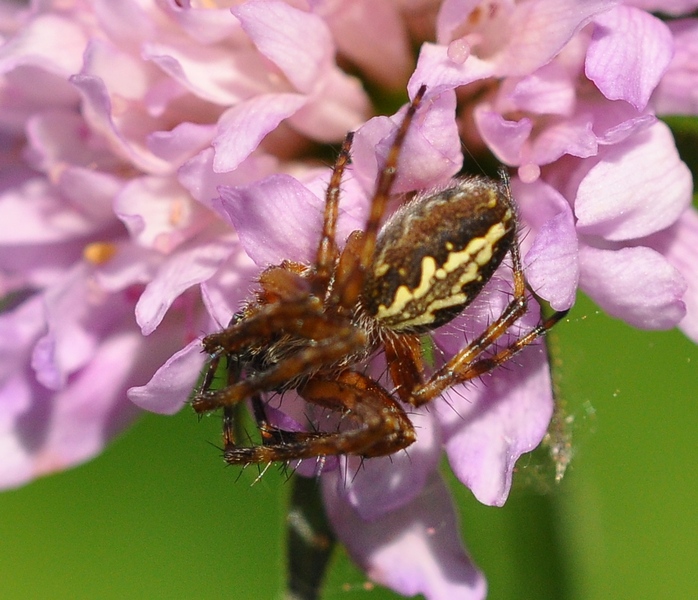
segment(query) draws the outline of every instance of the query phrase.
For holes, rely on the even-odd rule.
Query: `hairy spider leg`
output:
[[[364,274],[369,267],[373,259],[377,236],[397,173],[398,162],[403,144],[410,126],[426,92],[426,86],[422,85],[407,108],[405,115],[396,132],[395,137],[388,152],[385,163],[379,174],[375,192],[371,200],[369,214],[364,230],[358,237],[360,241],[350,255],[353,259],[344,269],[338,269],[337,278],[333,291],[333,300],[345,308],[351,308],[355,306],[361,293]]]
[[[276,436],[276,443],[267,442],[260,446],[239,447],[235,446],[226,448],[223,459],[230,464],[247,464],[310,458],[340,454],[370,457],[391,454],[412,444],[416,438],[414,429],[404,410],[383,388],[369,377],[355,371],[346,371],[331,379],[313,378],[297,390],[307,402],[349,415],[362,425],[357,428],[334,432],[290,432],[268,427],[272,437]]]
[[[384,342],[385,359],[389,369],[391,379],[395,387],[394,391],[403,402],[410,403],[412,391],[423,384],[424,363],[422,345],[420,336],[415,335],[402,334],[398,336],[386,335]]]
[[[261,340],[270,340],[282,330],[287,333],[301,336],[309,339],[313,339],[326,337],[327,326],[337,319],[323,313],[319,302],[297,302],[263,305],[255,312],[220,332],[205,337],[203,341],[204,351],[213,356],[233,353]]]
[[[314,287],[313,291],[318,295],[323,295],[327,288],[339,252],[336,240],[336,230],[341,183],[345,168],[350,158],[350,152],[354,134],[350,131],[346,136],[334,166],[326,194],[322,234],[317,248]]]
[[[314,368],[334,363],[364,347],[366,343],[365,333],[357,328],[350,326],[338,333],[336,329],[332,329],[332,334],[310,346],[301,349],[261,372],[254,373],[224,388],[216,390],[202,390],[193,397],[192,405],[196,412],[207,412],[221,407],[234,405],[259,392],[274,391],[312,372]]]

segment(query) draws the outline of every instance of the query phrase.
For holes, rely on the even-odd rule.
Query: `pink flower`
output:
[[[263,142],[291,156],[303,150],[305,136],[318,141],[335,140],[362,121],[369,106],[357,80],[342,73],[334,62],[335,44],[323,18],[279,3],[251,2],[235,10],[195,10],[175,3],[95,2],[92,10],[79,3],[71,11],[65,3],[53,10],[49,3],[26,10],[4,8],[8,35],[0,54],[3,96],[1,108],[5,153],[0,211],[3,230],[2,289],[11,301],[0,320],[8,360],[3,362],[3,446],[6,450],[0,478],[3,485],[17,485],[39,475],[86,460],[95,454],[137,413],[125,395],[143,398],[136,386],[146,384],[164,362],[171,368],[162,392],[178,398],[178,409],[190,392],[204,359],[199,350],[200,333],[218,328],[242,299],[254,272],[233,231],[211,209],[218,185],[254,181],[281,168],[279,159],[259,145],[286,118],[288,133]],[[280,38],[267,36],[269,23],[282,17],[288,24]]]
[[[464,94],[464,118],[472,118],[482,139],[503,163],[519,168],[513,187],[524,221],[534,233],[525,261],[531,286],[557,310],[571,306],[578,286],[610,314],[641,328],[662,329],[678,325],[688,333],[695,331],[698,313],[686,311],[687,287],[696,276],[695,270],[656,250],[650,237],[680,221],[688,222],[680,235],[689,237],[694,213],[690,205],[692,184],[690,172],[678,156],[669,129],[655,118],[651,98],[665,72],[674,81],[695,70],[695,61],[687,60],[691,44],[684,38],[674,61],[674,37],[668,25],[642,10],[609,2],[524,2],[507,12],[499,3],[466,19],[458,9],[463,2],[445,1],[437,21],[437,44],[424,44],[409,89],[426,82],[432,90],[453,88],[496,78],[497,86],[489,85],[473,105]],[[677,85],[669,83],[662,89],[666,104]],[[678,33],[690,28],[690,23],[672,25]],[[506,32],[499,35],[485,36],[489,31]]]
[[[329,169],[306,159],[316,144],[340,141],[348,130],[357,130],[350,167],[342,187],[339,241],[365,223],[367,202],[398,118],[368,118],[372,106],[359,78],[385,91],[428,85],[428,99],[403,148],[396,193],[440,185],[459,171],[462,161],[460,134],[474,151],[484,147],[519,173],[512,183],[524,229],[524,260],[530,285],[557,310],[571,307],[579,287],[612,315],[645,329],[678,327],[698,342],[698,217],[690,204],[692,181],[659,114],[696,113],[696,20],[679,18],[668,25],[644,10],[680,15],[696,7],[697,2],[615,2],[610,0],[389,2],[320,0],[302,6],[277,0],[251,0],[227,9],[189,0],[35,2],[28,8],[0,2],[0,142],[4,150],[0,164],[0,288],[6,299],[0,319],[0,447],[3,451],[0,485],[10,487],[91,458],[136,415],[135,405],[166,414],[183,407],[202,368],[201,335],[223,327],[250,291],[261,268],[284,259],[310,261],[317,239]],[[516,459],[540,444],[554,408],[547,359],[541,345],[528,348],[509,370],[498,370],[466,388],[455,388],[412,416],[420,436],[408,453],[367,461],[361,470],[351,457],[322,474],[322,489],[331,520],[353,556],[372,578],[404,594],[424,593],[427,598],[483,598],[486,585],[459,542],[452,504],[435,468],[444,449],[456,476],[484,503],[500,505],[506,500]],[[434,334],[435,348],[449,357],[503,309],[510,277],[504,269],[465,314]],[[278,407],[280,418],[301,420],[305,406],[289,392]],[[526,330],[539,320],[534,310],[518,326]],[[423,42],[413,73],[413,42]],[[368,368],[378,376],[383,370],[378,358]]]

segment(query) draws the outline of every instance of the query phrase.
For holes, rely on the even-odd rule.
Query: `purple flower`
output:
[[[340,141],[347,130],[356,130],[351,164],[342,186],[338,241],[365,224],[368,197],[400,116],[368,118],[372,107],[358,77],[347,75],[340,63],[377,88],[392,90],[428,85],[428,97],[404,146],[395,191],[401,193],[441,185],[462,168],[461,136],[472,150],[487,148],[519,174],[511,181],[524,229],[523,250],[528,283],[557,310],[569,308],[580,288],[610,314],[647,330],[677,327],[698,342],[698,215],[690,205],[692,181],[659,114],[697,114],[697,20],[660,21],[645,10],[681,16],[698,2],[615,2],[610,0],[387,2],[311,2],[306,10],[275,0],[250,0],[230,9],[184,0],[95,2],[35,2],[28,8],[0,2],[1,74],[0,285],[6,306],[0,317],[0,447],[3,451],[0,485],[10,487],[91,458],[135,417],[137,406],[165,414],[183,407],[203,365],[201,335],[224,327],[252,288],[261,269],[284,259],[312,261],[330,171],[304,158],[313,144]],[[454,389],[412,415],[419,439],[407,452],[363,463],[350,457],[326,463],[321,484],[330,519],[352,555],[372,578],[406,595],[422,593],[428,598],[483,598],[486,585],[458,540],[455,511],[436,469],[444,450],[457,477],[484,503],[501,506],[507,498],[516,459],[541,443],[553,410],[549,369],[543,346],[529,346],[511,366]],[[509,296],[510,276],[503,268],[466,313],[433,334],[436,356],[451,356],[500,313]],[[306,405],[290,392],[274,408],[277,419],[303,423]],[[532,310],[509,334],[532,327],[540,316]],[[367,367],[378,377],[385,371],[380,356]],[[414,69],[410,48],[424,41]]]

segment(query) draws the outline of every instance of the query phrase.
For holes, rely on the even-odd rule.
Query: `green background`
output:
[[[480,506],[465,488],[452,481],[452,491],[461,511],[462,530],[471,553],[488,577],[491,598],[630,599],[690,598],[698,588],[698,534],[696,460],[698,348],[678,332],[641,332],[610,319],[582,297],[568,318],[555,330],[552,341],[558,348],[561,395],[572,421],[574,459],[561,485],[552,484],[552,469],[538,456],[522,459],[511,499],[503,509]],[[218,451],[209,443],[218,440],[220,422],[214,417],[199,422],[188,410],[174,417],[147,415],[92,463],[0,495],[0,595],[4,598],[197,598],[256,599],[279,598],[284,568],[283,547],[284,507],[291,486],[284,475],[272,469],[254,486],[255,472],[222,467]],[[392,593],[365,585],[364,577],[340,551],[335,555],[323,599],[398,598]]]

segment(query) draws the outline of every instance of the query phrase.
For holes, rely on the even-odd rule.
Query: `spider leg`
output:
[[[422,85],[408,107],[404,117],[398,128],[382,169],[379,175],[376,190],[371,200],[370,211],[361,241],[356,253],[356,260],[351,261],[350,268],[338,269],[337,276],[332,295],[343,308],[351,308],[356,305],[362,286],[364,274],[372,262],[378,232],[397,173],[397,169],[400,152],[410,126],[426,92],[426,86]]]
[[[344,171],[350,157],[350,153],[353,137],[353,132],[348,132],[334,166],[328,188],[327,187],[323,224],[323,229],[316,255],[316,276],[314,282],[314,292],[320,296],[325,291],[330,280],[334,264],[339,253],[336,242],[336,229],[341,182]]]
[[[370,457],[388,455],[408,446],[415,441],[416,435],[409,419],[398,403],[374,380],[357,372],[345,371],[333,379],[312,378],[297,390],[307,402],[344,413],[358,422],[359,427],[335,432],[289,432],[277,429],[273,432],[277,442],[258,446],[225,448],[224,459],[230,464],[245,464],[295,460],[322,456],[343,454]]]
[[[472,379],[489,371],[513,357],[514,355],[546,333],[551,327],[565,316],[568,311],[558,311],[546,319],[535,328],[500,351],[491,356],[481,358],[482,354],[491,347],[520,318],[526,313],[527,308],[526,283],[522,265],[518,243],[514,242],[510,251],[512,257],[514,280],[514,296],[498,319],[491,323],[482,334],[470,343],[433,374],[427,382],[413,390],[409,402],[416,406],[420,406],[432,400],[452,385]]]
[[[401,149],[413,119],[426,91],[426,86],[422,85],[411,102],[400,125],[387,155],[385,164],[380,173],[374,195],[371,202],[370,213],[366,225],[364,243],[361,254],[361,265],[364,270],[369,267],[373,259],[374,249],[379,227],[397,174],[397,167]]]
[[[257,344],[262,340],[270,340],[282,333],[293,335],[308,339],[322,339],[335,335],[338,329],[341,334],[345,334],[351,327],[347,325],[342,325],[345,321],[322,312],[321,302],[316,302],[311,298],[304,298],[302,301],[264,305],[254,312],[220,332],[206,336],[203,340],[204,351],[213,356],[219,356],[223,354],[231,354],[251,345]]]
[[[395,391],[403,402],[410,403],[412,391],[423,384],[424,363],[423,365],[421,342],[419,336],[403,334],[399,336],[386,336],[384,343],[385,355],[392,381],[395,386]]]
[[[234,405],[260,392],[276,390],[324,366],[340,360],[365,347],[366,343],[366,335],[362,330],[348,326],[342,331],[333,330],[332,337],[322,340],[312,338],[313,344],[309,345],[281,360],[264,371],[252,373],[247,377],[220,390],[207,390],[203,389],[193,396],[192,405],[197,413],[207,412],[221,407]]]

